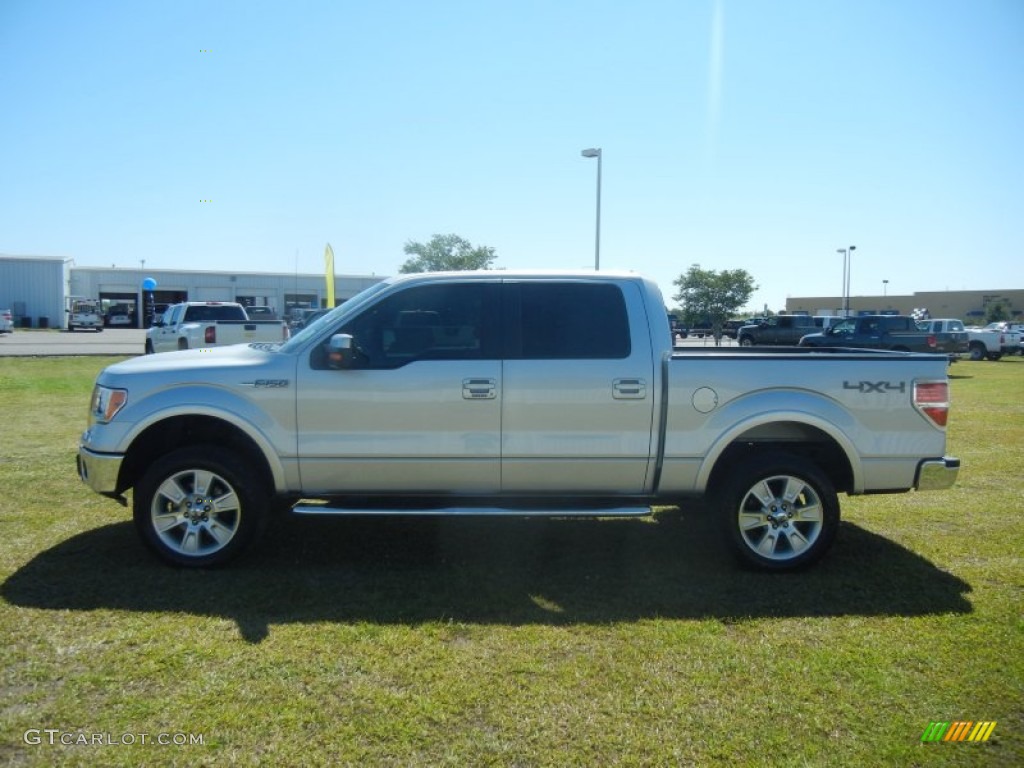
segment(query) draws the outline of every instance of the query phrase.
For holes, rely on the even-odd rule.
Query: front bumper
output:
[[[914,485],[915,489],[922,491],[937,490],[944,490],[952,487],[957,478],[960,466],[960,459],[952,457],[944,457],[940,459],[930,459],[922,461],[918,467],[916,480]]]
[[[109,496],[114,496],[117,492],[117,486],[120,470],[124,457],[120,454],[106,454],[94,452],[80,445],[76,461],[79,476],[90,488],[98,493]]]

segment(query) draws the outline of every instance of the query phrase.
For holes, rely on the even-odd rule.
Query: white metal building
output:
[[[0,254],[0,309],[11,309],[16,327],[61,327],[64,323],[65,298],[68,282],[70,260],[59,257],[15,256]]]

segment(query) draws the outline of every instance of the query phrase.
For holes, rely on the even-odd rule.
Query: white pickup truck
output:
[[[78,455],[78,474],[93,490],[126,503],[122,494],[133,487],[133,518],[142,540],[163,560],[183,567],[225,564],[255,541],[272,513],[291,508],[291,514],[369,514],[615,516],[648,514],[652,504],[671,504],[706,495],[713,501],[727,539],[743,561],[765,569],[784,570],[810,564],[828,549],[839,528],[839,495],[948,489],[957,477],[959,460],[945,455],[949,394],[946,356],[837,349],[700,348],[674,351],[663,300],[655,284],[631,273],[538,274],[503,272],[403,275],[373,286],[280,345],[257,344],[137,358],[108,366],[98,377]]]
[[[188,302],[169,306],[159,319],[146,333],[145,354],[257,342],[283,342],[289,338],[288,326],[281,320],[251,320],[241,304],[229,302]]]
[[[1011,325],[1003,323],[992,323],[983,328],[969,327],[965,329],[968,336],[969,354],[970,360],[979,361],[985,359],[996,361],[1004,356],[1021,352],[1021,332]]]

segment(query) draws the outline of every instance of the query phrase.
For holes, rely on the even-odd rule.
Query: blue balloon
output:
[[[142,282],[142,288],[147,291],[152,291],[156,289],[157,283],[154,279],[150,277],[146,277]]]

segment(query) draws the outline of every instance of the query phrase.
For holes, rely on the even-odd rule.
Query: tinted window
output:
[[[358,367],[380,369],[395,368],[419,360],[496,359],[500,356],[497,322],[498,284],[441,283],[410,288],[383,299],[334,332],[351,334],[361,354]],[[313,367],[320,367],[323,358],[322,351],[313,358]]]
[[[613,285],[587,283],[526,282],[513,286],[518,289],[518,312],[513,311],[513,334],[508,357],[527,359],[621,359],[629,356],[631,347],[625,302],[619,288]]]
[[[186,320],[192,322],[209,322],[225,320],[240,320],[245,319],[239,307],[228,305],[201,305],[188,307],[186,311]]]

